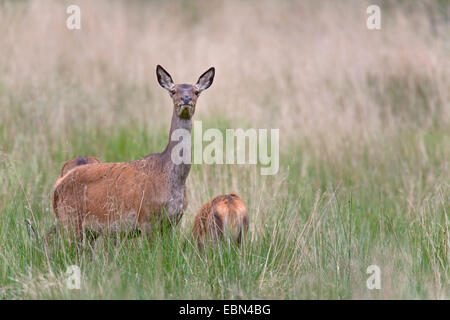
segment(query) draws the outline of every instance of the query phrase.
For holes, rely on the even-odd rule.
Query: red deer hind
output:
[[[163,152],[149,155],[141,159],[129,162],[119,163],[100,163],[97,158],[81,157],[68,161],[63,167],[61,173],[62,177],[57,180],[53,189],[53,209],[59,223],[65,230],[79,238],[83,230],[88,229],[99,232],[108,231],[125,231],[137,229],[149,234],[152,232],[152,223],[158,220],[158,224],[168,222],[172,225],[177,225],[187,205],[185,182],[190,170],[190,163],[175,164],[172,160],[171,154],[174,147],[178,142],[171,139],[173,132],[178,129],[183,129],[191,132],[192,124],[191,119],[195,111],[195,107],[199,94],[212,84],[216,70],[212,67],[202,74],[195,85],[185,84],[175,84],[168,72],[158,65],[156,71],[159,84],[168,91],[173,101],[173,112],[168,144]]]

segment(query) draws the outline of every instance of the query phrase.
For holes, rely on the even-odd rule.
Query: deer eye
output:
[[[173,89],[169,91],[170,95],[173,95],[177,92],[175,91],[177,90]]]
[[[197,96],[199,96],[200,92],[201,91],[196,90],[195,92],[194,90],[194,94]]]

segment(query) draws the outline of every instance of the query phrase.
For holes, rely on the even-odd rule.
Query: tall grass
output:
[[[448,1],[382,1],[382,30],[366,30],[366,1],[127,1],[78,1],[82,11],[82,30],[72,32],[65,27],[66,7],[71,1],[39,1],[4,1],[0,3],[0,293],[2,299],[57,298],[277,298],[360,299],[449,298],[450,126],[450,7]],[[187,181],[189,206],[174,234],[149,242],[143,237],[98,240],[94,248],[75,250],[61,239],[53,241],[47,249],[29,236],[23,219],[29,218],[41,235],[55,221],[51,207],[51,188],[64,161],[78,155],[94,155],[105,161],[129,161],[163,149],[167,141],[172,107],[168,96],[156,83],[155,64],[162,64],[178,82],[192,83],[210,66],[217,67],[214,85],[199,98],[194,119],[204,121],[203,128],[280,128],[280,172],[274,176],[260,176],[258,167],[247,165],[194,165]],[[199,254],[189,235],[195,212],[215,194],[237,191],[248,205],[251,231],[240,250],[226,243]],[[64,282],[66,267],[76,264],[82,270],[82,290],[68,291]],[[366,268],[375,263],[382,271],[381,290],[366,289]]]

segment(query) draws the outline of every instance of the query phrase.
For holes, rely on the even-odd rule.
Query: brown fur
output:
[[[171,155],[173,149],[179,142],[171,140],[172,134],[176,129],[183,129],[190,132],[192,127],[191,117],[193,116],[198,95],[212,84],[215,68],[211,68],[200,77],[196,85],[175,85],[170,75],[159,65],[156,72],[158,80],[161,86],[169,91],[174,106],[168,144],[163,152],[149,155],[136,161],[120,163],[102,163],[94,157],[77,158],[66,162],[61,171],[61,175],[56,182],[53,189],[53,207],[56,218],[66,231],[70,231],[69,237],[73,232],[78,239],[85,227],[100,232],[107,230],[112,231],[130,231],[138,228],[149,235],[155,222],[161,225],[165,221],[169,221],[170,225],[174,225],[179,222],[187,205],[185,182],[190,170],[190,163],[176,164],[172,162]],[[85,162],[89,165],[77,165]]]
[[[76,167],[76,166],[88,164],[98,163],[102,162],[97,158],[92,156],[88,156],[84,157],[78,157],[65,162],[62,167],[61,172],[59,177],[61,178],[68,172],[72,169]]]
[[[207,240],[217,240],[224,237],[224,233],[229,233],[230,237],[239,244],[244,233],[247,232],[249,225],[248,213],[245,205],[241,198],[236,193],[232,193],[227,195],[219,195],[203,205],[195,216],[193,230],[192,230],[194,238],[197,239],[199,248],[202,248]]]
[[[167,202],[170,196],[168,179],[164,174],[167,169],[163,166],[163,161],[153,156],[156,161],[148,164],[147,158],[127,163],[100,163],[93,165],[75,167],[62,178],[58,180],[54,187],[54,210],[59,221],[79,234],[83,228],[89,228],[100,231],[106,227],[113,227],[111,231],[133,229],[140,225],[145,229],[152,227],[144,223],[150,221],[154,215],[161,212],[163,204]]]

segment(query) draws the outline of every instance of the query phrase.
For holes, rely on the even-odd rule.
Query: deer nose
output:
[[[191,97],[187,95],[183,95],[185,96],[182,96],[182,100],[184,104],[189,104],[191,101]]]

